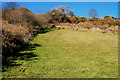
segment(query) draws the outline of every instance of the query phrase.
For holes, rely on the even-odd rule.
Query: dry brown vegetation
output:
[[[2,39],[2,48],[5,53],[6,53],[10,52],[8,53],[15,51],[12,49],[15,49],[20,48],[20,44],[21,45],[28,42],[31,37],[29,31],[29,29],[25,26],[26,27],[21,26],[17,26],[12,24],[10,24],[6,21],[3,20],[2,23],[2,36],[3,34]]]
[[[27,44],[34,36],[35,35],[42,29],[47,25],[46,17],[45,19],[44,16],[36,15],[35,15],[30,11],[27,9],[23,7],[18,8],[9,10],[3,10],[2,19],[2,46],[3,56],[9,54],[13,53],[14,51],[18,51],[22,46],[23,48],[23,45]]]
[[[69,16],[69,18],[70,22],[66,24],[67,23],[56,23],[53,25],[57,27],[55,28],[62,29],[66,29],[64,28],[75,30],[82,30],[80,29],[85,30],[86,29],[87,30],[91,30],[92,28],[92,31],[95,27],[97,30],[100,30],[105,33],[106,32],[114,32],[112,33],[118,32],[118,28],[120,24],[120,20],[112,17],[111,16],[107,16],[107,19],[106,17],[102,19],[98,18],[87,18],[83,17]]]

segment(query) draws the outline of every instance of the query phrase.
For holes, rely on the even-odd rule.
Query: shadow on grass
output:
[[[2,58],[2,72],[4,72],[10,69],[11,67],[18,66],[22,65],[23,64],[19,64],[15,61],[19,59],[20,60],[31,61],[36,59],[38,58],[34,58],[32,57],[37,57],[37,55],[33,52],[31,52],[37,48],[35,47],[41,47],[41,45],[37,44],[23,44],[19,50],[14,50],[14,53],[4,53],[3,57],[4,55],[4,58]],[[39,32],[38,30],[35,34],[34,32],[34,37],[38,35],[36,34],[44,34],[50,31],[52,31],[52,29],[50,28],[41,28]],[[25,53],[20,53],[22,51]]]
[[[44,34],[48,32],[53,31],[53,28],[41,28],[39,32],[38,30],[35,34],[34,32],[34,37],[38,35],[36,34]]]
[[[34,58],[32,57],[37,57],[37,55],[33,52],[32,51],[36,49],[36,47],[41,47],[41,45],[37,44],[28,44],[24,45],[20,51],[30,51],[30,52],[26,52],[22,53],[18,52],[19,53],[10,53],[9,55],[5,55],[4,59],[2,61],[2,72],[4,72],[8,70],[12,67],[15,67],[16,65],[16,67],[21,65],[22,64],[18,64],[16,61],[16,60],[20,60],[31,61],[35,59],[36,59],[38,58]]]
[[[2,68],[3,68],[2,72],[4,72],[8,70],[10,68],[14,66],[20,66],[21,64],[16,63],[18,62],[14,62],[18,59],[21,60],[30,61],[35,60],[31,58],[33,57],[37,57],[37,55],[33,52],[32,51],[36,49],[36,47],[41,47],[41,45],[37,44],[27,44],[25,45],[24,45],[20,51],[29,51],[31,52],[20,53],[21,52],[16,53],[12,53],[8,55],[6,55],[2,61]]]

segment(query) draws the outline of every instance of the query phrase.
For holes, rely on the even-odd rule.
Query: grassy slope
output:
[[[36,46],[35,50],[31,50],[20,52],[23,53],[30,53],[32,52],[36,54],[38,56],[31,59],[33,60],[24,61],[26,60],[17,60],[16,62],[23,65],[16,67],[15,67],[3,73],[3,77],[7,77],[28,78],[35,77],[50,78],[87,78],[103,78],[109,77],[114,78],[112,77],[117,77],[118,73],[118,38],[117,34],[108,33],[92,32],[84,32],[65,30],[56,30],[43,34],[39,34],[35,37],[33,41],[29,42],[33,44],[37,44],[42,45],[37,47]]]

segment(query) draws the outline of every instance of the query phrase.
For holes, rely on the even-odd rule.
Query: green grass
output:
[[[18,66],[16,66],[8,69],[7,71],[3,72],[3,77],[6,78],[117,78],[118,76],[118,35],[116,34],[110,33],[90,32],[83,32],[67,30],[53,30],[55,31],[48,32],[44,34],[38,34],[30,43],[30,44],[34,44],[41,45],[36,47],[31,50],[22,51],[21,54],[28,53],[33,53],[38,56],[30,58],[30,60],[21,60],[21,58],[17,58],[19,59],[14,61],[17,63],[22,65]],[[25,56],[23,56],[23,59],[27,57]]]

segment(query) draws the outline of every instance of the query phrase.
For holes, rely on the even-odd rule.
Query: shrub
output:
[[[9,2],[5,4],[7,5],[3,7],[3,10],[9,10],[14,9],[19,7],[19,5],[15,2]]]
[[[63,7],[61,10],[58,6],[58,9],[54,9],[44,14],[44,16],[48,18],[49,17],[48,21],[49,19],[49,22],[53,22],[52,23],[56,21],[57,22],[70,22],[69,18],[64,12]]]
[[[33,13],[27,9],[23,7],[19,7],[21,8],[11,9],[13,10],[9,10],[5,11],[7,10],[3,11],[2,18],[8,21],[8,23],[13,24],[17,24],[24,25],[24,24],[36,26],[36,25],[40,25],[38,23],[37,24]]]
[[[69,18],[71,22],[72,23],[76,23],[78,19],[76,16],[73,16],[69,17]]]
[[[84,17],[78,17],[78,21],[77,19],[76,23],[82,22],[85,22],[86,20],[86,18]]]
[[[3,55],[7,55],[3,53],[13,53],[15,51],[19,51],[17,50],[23,46],[23,45],[28,43],[32,38],[33,37],[42,29],[44,28],[48,21],[47,20],[43,15],[34,15],[32,12],[25,8],[21,7],[22,8],[18,8],[10,10],[4,11],[3,9],[2,24],[3,27],[2,30],[3,35],[2,33],[3,38],[2,39]]]
[[[20,46],[28,42],[31,38],[29,31],[30,30],[26,27],[18,26],[12,25],[14,24],[9,24],[8,22],[3,20],[2,23],[2,45],[3,53],[8,53],[9,52],[10,53],[14,51],[16,51],[14,50],[20,48]]]
[[[74,13],[71,9],[69,13],[70,16],[74,16]]]
[[[114,19],[114,17],[110,15],[111,16],[105,16],[104,19]]]

